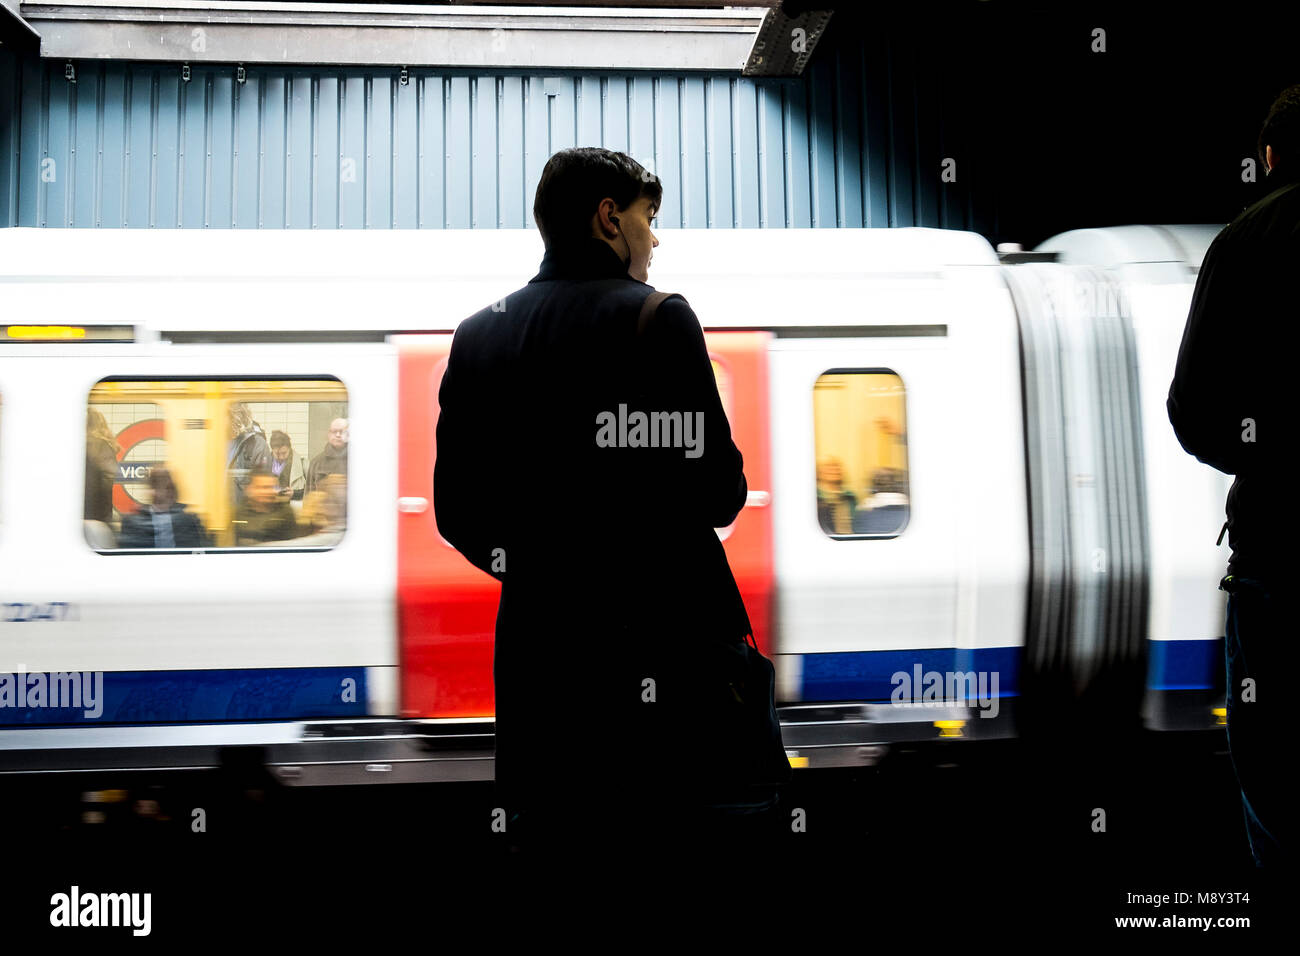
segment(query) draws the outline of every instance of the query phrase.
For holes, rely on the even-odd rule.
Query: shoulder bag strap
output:
[[[640,336],[662,302],[676,293],[654,291],[648,295],[644,301],[638,318],[637,333]],[[746,610],[741,599],[740,608],[745,617],[747,630],[743,640],[757,650],[756,640],[753,635],[753,629]]]
[[[644,301],[638,318],[637,331],[638,336],[642,334],[646,326],[664,300],[675,294],[658,290],[649,294]]]

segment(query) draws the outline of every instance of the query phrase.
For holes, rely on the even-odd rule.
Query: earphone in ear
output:
[[[627,252],[627,262],[630,263],[631,256],[630,251],[630,246],[627,241],[626,236],[621,233],[621,226],[619,217],[610,214],[609,220],[613,223],[619,226],[619,233],[624,238],[625,248]]]

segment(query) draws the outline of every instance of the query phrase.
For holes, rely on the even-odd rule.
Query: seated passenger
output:
[[[250,472],[244,501],[240,504],[233,522],[236,540],[236,544],[259,544],[295,538],[304,534],[308,529],[300,527],[288,500],[280,495],[278,479],[268,468],[258,467]]]
[[[168,469],[159,466],[152,468],[148,478],[148,485],[152,493],[151,502],[134,513],[123,516],[117,544],[118,548],[205,548],[211,545],[210,539],[199,518],[186,510],[186,506],[177,502],[178,494],[176,486]]]

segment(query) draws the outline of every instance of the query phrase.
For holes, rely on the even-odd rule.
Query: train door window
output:
[[[203,380],[152,380],[106,378],[92,388],[87,403],[84,529],[87,544],[99,551],[215,550],[230,549],[329,549],[340,542],[346,530],[349,429],[347,392],[340,381],[328,378],[253,380],[227,378]]]
[[[899,375],[887,369],[831,369],[817,378],[813,390],[817,517],[822,530],[832,538],[891,537],[900,534],[908,523],[910,511],[907,448],[905,390]]]

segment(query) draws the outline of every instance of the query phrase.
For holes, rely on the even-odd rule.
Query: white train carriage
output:
[[[491,633],[498,587],[441,541],[430,507],[437,378],[456,322],[532,277],[543,250],[535,231],[197,232],[9,229],[0,237],[0,561],[0,675],[102,674],[100,713],[16,700],[0,708],[0,771],[218,765],[224,747],[256,747],[287,783],[491,778]],[[1148,720],[1155,726],[1212,726],[1214,646],[1224,619],[1214,586],[1221,561],[1200,530],[1221,523],[1224,482],[1181,453],[1161,413],[1196,269],[1213,228],[1187,227],[1156,267],[1125,230],[1092,230],[1056,239],[1066,264],[1003,264],[982,236],[942,230],[662,230],[649,281],[686,296],[702,322],[750,483],[750,503],[722,536],[763,647],[776,660],[787,749],[796,767],[870,762],[893,740],[1011,734],[1026,688],[1073,696],[1146,664]],[[226,410],[239,401],[317,454],[329,420],[347,418],[346,527],[323,537],[307,517],[308,495],[288,503],[305,533],[272,541],[245,540],[228,481]],[[180,492],[209,535],[203,546],[129,547],[122,522],[141,503],[142,480],[164,460],[181,475]],[[119,458],[110,520],[88,520],[87,407],[113,414]]]

